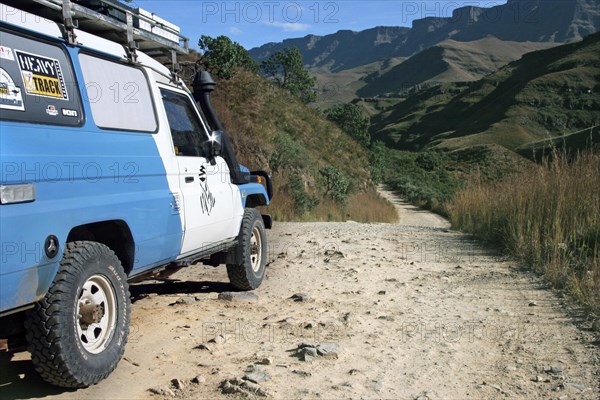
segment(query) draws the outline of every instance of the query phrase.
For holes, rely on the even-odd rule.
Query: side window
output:
[[[91,106],[92,115],[97,126],[106,129],[146,132],[155,132],[157,128],[157,122],[149,86],[145,75],[140,69],[87,54],[80,54],[79,58],[85,82],[85,91]]]
[[[83,120],[82,109],[77,84],[70,61],[65,51],[61,46],[23,36],[0,29],[0,119],[52,125],[79,126]]]
[[[206,142],[208,138],[205,130],[199,119],[194,106],[188,97],[184,95],[166,90],[161,90],[162,99],[167,116],[175,148],[175,153],[180,156],[205,157],[203,146]]]

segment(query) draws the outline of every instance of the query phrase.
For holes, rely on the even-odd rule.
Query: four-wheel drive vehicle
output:
[[[60,24],[0,3],[0,248],[0,339],[0,349],[7,350],[23,330],[37,371],[50,383],[66,387],[83,387],[97,383],[113,371],[122,356],[129,332],[130,304],[128,282],[168,273],[200,261],[215,266],[226,263],[229,280],[239,290],[253,290],[261,284],[265,271],[267,240],[265,229],[271,228],[271,217],[262,214],[254,207],[268,205],[272,194],[270,176],[264,172],[252,173],[238,163],[211,105],[209,96],[215,85],[207,72],[198,72],[191,93],[175,73],[134,47],[126,46],[75,28],[75,24]]]

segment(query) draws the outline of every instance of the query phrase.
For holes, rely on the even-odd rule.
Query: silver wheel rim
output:
[[[250,240],[250,261],[254,272],[258,272],[261,268],[262,254],[262,242],[261,233],[258,227],[254,227]]]
[[[98,354],[105,350],[115,331],[117,311],[116,310],[116,295],[112,285],[107,278],[101,275],[94,275],[85,282],[80,292],[77,302],[77,319],[76,324],[78,337],[82,346],[89,352],[93,354]]]

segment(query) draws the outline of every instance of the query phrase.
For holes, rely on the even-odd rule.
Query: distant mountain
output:
[[[366,85],[356,92],[361,97],[373,97],[381,95],[398,96],[410,90],[415,86],[427,83],[460,82],[474,81],[494,72],[508,63],[519,59],[523,54],[533,51],[553,47],[555,43],[543,42],[522,42],[504,41],[491,36],[471,42],[461,42],[453,40],[446,40],[417,54],[382,74],[375,72],[364,78]]]
[[[596,0],[509,0],[506,4],[490,8],[464,7],[456,9],[451,17],[431,17],[413,21],[412,28],[398,27],[378,27],[359,32],[345,30],[325,36],[309,35],[303,38],[289,39],[279,43],[270,43],[250,50],[251,56],[260,62],[275,52],[289,46],[297,46],[303,55],[305,64],[314,71],[339,72],[391,58],[406,58],[449,39],[458,42],[473,42],[493,36],[502,41],[523,42],[540,42],[563,43],[576,41],[600,29],[600,2]]]
[[[397,52],[398,43],[403,41],[410,29],[405,27],[378,27],[358,32],[347,30],[341,30],[334,34],[323,36],[309,35],[302,38],[287,39],[279,43],[270,43],[250,50],[250,55],[259,62],[267,59],[270,55],[287,47],[298,47],[302,54],[306,66],[324,71],[337,72],[350,69],[393,57]]]
[[[528,53],[519,60],[511,63],[477,82],[442,84],[416,92],[373,118],[372,132],[374,139],[382,140],[397,148],[416,150],[433,146],[451,150],[478,145],[497,144],[513,150],[539,140],[569,135],[587,129],[600,125],[600,33],[596,33],[579,42]]]

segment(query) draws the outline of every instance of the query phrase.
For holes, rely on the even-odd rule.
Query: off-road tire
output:
[[[258,288],[262,282],[265,274],[267,254],[267,239],[265,226],[260,212],[252,208],[245,210],[237,246],[234,250],[237,254],[238,264],[227,264],[227,271],[230,282],[236,289],[248,291]]]
[[[60,387],[77,388],[93,385],[104,379],[115,369],[123,354],[129,333],[130,301],[127,279],[119,260],[113,251],[105,245],[89,241],[80,241],[67,244],[58,272],[47,294],[27,314],[25,323],[26,335],[33,363],[37,372],[49,383]],[[88,304],[95,295],[106,299],[95,310],[103,310],[92,315],[99,321],[82,323],[83,304]],[[90,328],[95,338],[102,338],[94,342],[89,340],[87,334]],[[86,333],[80,334],[84,328]],[[92,347],[101,344],[99,348]]]

